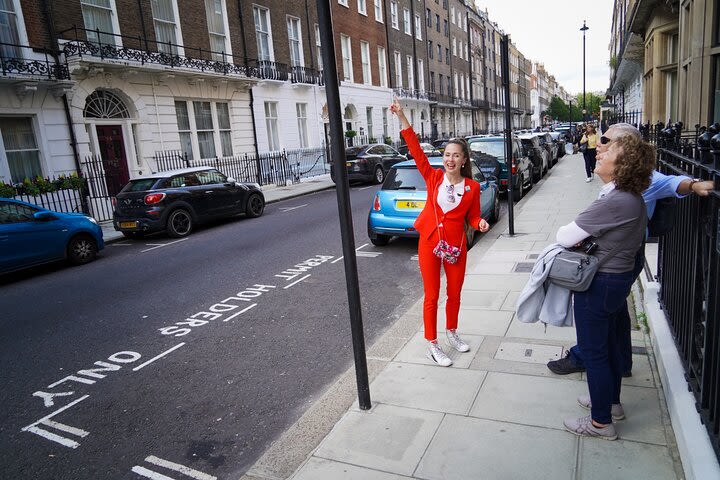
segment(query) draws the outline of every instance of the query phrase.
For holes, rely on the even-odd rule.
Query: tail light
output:
[[[511,164],[511,172],[513,175],[517,173],[517,166],[514,159],[513,160]]]
[[[156,204],[160,202],[166,197],[166,193],[157,193],[153,194],[149,194],[144,197],[144,203],[147,205],[151,205]]]
[[[111,202],[113,207],[116,207],[117,205],[117,198],[115,197],[111,197]]]
[[[380,199],[379,195],[376,195],[373,204],[373,210],[376,211],[380,211],[381,208]]]

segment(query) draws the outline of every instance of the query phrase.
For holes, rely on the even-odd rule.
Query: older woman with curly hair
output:
[[[598,245],[594,255],[601,259],[613,251],[597,273],[587,291],[574,293],[574,310],[577,338],[586,366],[589,395],[580,395],[577,403],[591,411],[590,415],[576,419],[565,419],[565,428],[576,435],[614,440],[618,437],[612,421],[624,419],[624,411],[619,399],[623,369],[620,342],[623,333],[618,327],[618,319],[633,282],[633,271],[635,255],[642,243],[647,222],[646,206],[641,194],[649,185],[655,162],[654,147],[634,136],[623,136],[611,141],[607,150],[598,155],[594,171],[605,184],[596,200],[571,223],[560,228],[557,233],[557,242],[569,248],[589,239]]]

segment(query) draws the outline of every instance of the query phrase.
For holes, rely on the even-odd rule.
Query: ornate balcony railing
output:
[[[292,66],[290,74],[291,72],[290,78],[292,83],[299,84],[312,84],[323,85],[324,83],[322,73],[310,68],[299,66]]]
[[[437,94],[437,99],[438,103],[448,104],[452,104],[453,102],[453,97],[449,95],[440,93],[441,94]]]
[[[436,94],[423,90],[409,89],[401,88],[393,88],[393,93],[399,98],[413,98],[421,100],[433,100],[432,97]]]
[[[31,79],[64,80],[69,80],[70,78],[68,67],[64,59],[57,62],[53,56],[51,51],[43,49],[36,49],[26,46],[9,43],[0,42],[0,66],[2,77],[19,77]]]
[[[471,103],[469,99],[467,99],[460,97],[453,97],[453,103],[456,105],[467,107],[471,106]]]
[[[286,81],[290,78],[288,65],[286,64],[266,60],[249,61],[249,75],[259,78],[267,80]]]
[[[473,99],[471,102],[473,107],[483,109],[489,109],[489,103],[487,100],[481,99]]]

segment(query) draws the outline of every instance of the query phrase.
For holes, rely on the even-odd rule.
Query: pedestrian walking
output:
[[[565,428],[575,435],[597,437],[613,441],[618,437],[612,421],[624,419],[624,413],[620,400],[622,373],[622,361],[620,347],[619,315],[632,284],[635,256],[642,243],[647,222],[647,210],[641,194],[649,185],[655,162],[655,151],[651,145],[634,136],[623,136],[610,143],[609,148],[599,156],[595,172],[604,183],[600,198],[595,201],[572,222],[558,229],[556,242],[566,247],[573,247],[591,236],[597,245],[596,255],[601,259],[611,251],[615,254],[601,266],[586,291],[574,293],[573,312],[575,316],[577,339],[586,364],[589,395],[578,396],[578,403],[591,411],[589,416],[564,420]]]
[[[586,183],[589,183],[594,177],[594,173],[596,162],[596,150],[598,142],[598,136],[595,127],[592,125],[588,124],[580,141],[580,149],[582,150],[585,164],[586,176]]]
[[[395,99],[389,110],[399,118],[402,128],[401,133],[418,168],[426,183],[427,200],[414,225],[419,234],[418,250],[419,264],[423,281],[424,296],[423,309],[424,336],[428,343],[427,357],[441,366],[451,366],[452,361],[437,343],[437,316],[441,267],[445,272],[447,281],[446,330],[447,343],[458,352],[468,352],[470,347],[457,335],[461,288],[464,280],[467,255],[465,224],[484,233],[489,229],[489,224],[481,218],[480,203],[480,186],[472,177],[469,148],[465,139],[453,138],[449,140],[443,153],[444,170],[432,168],[417,139],[416,135],[407,119],[399,102]]]

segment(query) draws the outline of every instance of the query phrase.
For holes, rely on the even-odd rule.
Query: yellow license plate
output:
[[[396,204],[396,208],[401,209],[420,209],[424,208],[426,202],[424,201],[397,201]]]
[[[136,228],[137,226],[137,222],[133,222],[135,221],[131,222],[120,222],[120,228]]]
[[[353,164],[350,162],[346,162],[346,167],[352,167]]]

